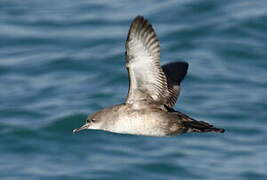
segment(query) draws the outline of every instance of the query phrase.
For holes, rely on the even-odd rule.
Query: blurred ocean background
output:
[[[238,0],[234,1],[204,0],[149,0],[145,1],[101,0],[96,1],[88,0],[0,0],[0,179],[7,180],[25,179],[30,180],[46,180],[129,179],[145,179],[228,180],[267,180],[267,22],[267,0]],[[205,134],[189,134],[173,137],[148,137],[116,134],[98,131],[85,131],[73,136],[72,130],[83,124],[86,116],[93,112],[110,105],[123,102],[127,93],[128,85],[127,73],[124,64],[124,45],[131,20],[138,15],[144,15],[153,25],[161,43],[161,64],[183,59],[190,64],[188,74],[182,85],[183,87],[179,100],[175,108],[199,120],[204,120],[227,130],[224,134],[209,133]]]

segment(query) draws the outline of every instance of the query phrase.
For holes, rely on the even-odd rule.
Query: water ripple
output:
[[[266,50],[266,2],[262,0],[254,1],[198,1],[194,0],[186,1],[132,1],[128,2],[103,0],[99,1],[67,0],[49,1],[31,0],[26,1],[2,0],[0,4],[0,41],[1,45],[0,52],[0,144],[0,173],[0,179],[159,179],[263,179],[267,179],[266,166],[266,109],[267,105],[266,82],[267,55]],[[124,44],[130,23],[135,15],[143,15],[151,21],[158,35],[161,45],[162,64],[178,60],[184,60],[190,63],[188,75],[182,85],[182,91],[176,109],[184,112],[199,120],[204,120],[226,129],[225,134],[187,134],[176,137],[161,138],[124,135],[98,131],[86,131],[73,135],[72,129],[81,126],[88,114],[110,105],[123,102],[127,93],[128,83],[127,72],[124,66]]]

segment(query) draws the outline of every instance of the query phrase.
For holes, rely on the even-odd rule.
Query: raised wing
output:
[[[175,63],[170,63],[163,66],[162,67],[163,70],[167,79],[169,94],[170,95],[166,97],[167,100],[165,104],[166,105],[169,107],[173,107],[175,104],[180,93],[181,88],[180,85],[181,81],[183,80],[187,73],[188,67],[188,63],[184,62],[173,62]]]
[[[167,86],[167,81],[164,73],[160,66],[160,49],[159,42],[151,24],[147,20],[140,16],[137,16],[133,21],[130,28],[127,39],[126,44],[126,66],[128,71],[129,79],[129,86],[128,95],[126,103],[132,104],[139,101],[145,101],[149,103],[164,104],[166,100],[166,98],[169,94]]]

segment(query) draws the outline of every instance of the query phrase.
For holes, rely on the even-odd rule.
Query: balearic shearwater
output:
[[[217,128],[206,122],[196,120],[180,112],[173,109],[180,91],[180,84],[187,72],[188,67],[188,63],[184,62],[175,62],[160,67],[160,46],[155,32],[150,23],[141,16],[137,16],[131,24],[126,42],[126,50],[125,54],[126,60],[126,67],[128,71],[129,81],[129,86],[128,95],[125,103],[112,106],[97,112],[88,117],[85,124],[79,128],[73,130],[74,133],[86,129],[94,129],[108,131],[116,133],[153,136],[165,136],[178,135],[182,133],[195,132],[216,132],[223,133],[224,129]]]

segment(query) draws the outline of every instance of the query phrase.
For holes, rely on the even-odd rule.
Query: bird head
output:
[[[89,129],[102,129],[102,127],[105,121],[102,117],[102,114],[100,110],[99,112],[97,112],[91,115],[86,118],[85,124],[80,127],[73,130],[73,133],[77,133],[82,130]]]

